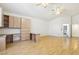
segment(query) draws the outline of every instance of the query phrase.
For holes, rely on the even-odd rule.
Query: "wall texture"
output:
[[[2,24],[2,8],[0,8],[0,27],[4,26]]]
[[[79,37],[79,15],[75,15],[77,16],[73,16],[72,19],[72,36],[75,37]]]
[[[41,34],[43,37],[43,35],[47,35],[48,33],[48,22],[43,20],[37,19],[32,18],[31,21],[31,32],[37,34]]]
[[[65,16],[61,16],[63,17],[58,17],[50,21],[49,26],[49,35],[54,36],[63,36],[63,34],[62,30],[63,24],[69,24],[69,26],[71,22],[69,21],[71,21],[70,18],[71,17]],[[69,33],[70,35],[70,32]]]

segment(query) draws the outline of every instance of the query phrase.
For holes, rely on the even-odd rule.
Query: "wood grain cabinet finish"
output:
[[[9,27],[9,16],[8,15],[4,15],[4,27]]]
[[[9,17],[9,27],[20,28],[20,24],[22,24],[20,22],[21,18],[20,17],[10,16]]]
[[[4,18],[4,23],[5,27],[7,27],[20,28],[21,30],[21,40],[30,40],[30,31],[31,27],[30,29],[31,24],[31,20],[26,18],[22,18],[13,16],[7,16],[7,14]],[[7,22],[6,20],[7,18]]]
[[[20,23],[21,19],[20,17],[14,17],[14,27],[16,28],[20,28],[21,26],[20,27],[21,21]]]
[[[21,28],[20,23],[21,25],[20,21],[20,17],[11,16],[7,15],[4,15],[4,27],[13,28]],[[13,35],[7,35],[6,38],[6,43],[13,43]]]
[[[9,16],[9,27],[14,27],[14,17],[13,16]]]
[[[8,44],[9,43],[13,43],[13,35],[6,35],[6,43]]]
[[[1,51],[6,49],[6,39],[4,38],[6,38],[5,34],[4,36],[0,36],[0,51]]]
[[[30,23],[31,23],[29,19],[22,18],[21,21],[21,40],[30,40]]]

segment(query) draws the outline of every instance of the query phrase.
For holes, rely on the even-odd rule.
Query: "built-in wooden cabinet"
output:
[[[14,16],[9,16],[9,27],[14,27]]]
[[[21,24],[21,21],[20,23],[21,19],[20,17],[14,17],[14,27],[16,28],[20,28]]]
[[[21,24],[20,20],[22,19],[20,17],[12,16],[4,15],[4,27],[8,27],[12,28],[10,27],[14,28],[12,27],[16,28],[20,28]]]
[[[3,23],[4,27],[9,27],[9,16],[8,15],[4,15],[4,22]]]
[[[0,51],[7,49],[6,48],[6,38],[5,40],[6,36],[7,35],[3,35],[1,36],[0,37]]]
[[[19,19],[21,18],[18,17],[6,15],[4,15],[4,20],[3,24],[4,22],[4,27],[13,28],[20,28],[20,20]],[[14,35],[12,34],[8,35],[6,35],[6,41],[7,45],[8,43],[12,43],[13,41],[13,39]],[[19,32],[18,34],[20,34]],[[16,32],[16,34],[17,34],[17,33]]]
[[[6,35],[6,43],[8,44],[9,43],[13,43],[13,35],[9,34],[11,35]]]
[[[31,24],[30,19],[22,18],[21,21],[21,40],[30,40],[30,22]]]
[[[30,29],[31,23],[30,19],[17,17],[15,16],[10,16],[4,15],[4,27],[9,27],[16,28],[20,28],[21,30],[21,40],[30,40],[30,31],[31,27]]]

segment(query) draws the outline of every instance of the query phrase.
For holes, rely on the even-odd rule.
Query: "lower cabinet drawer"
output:
[[[8,44],[9,43],[13,43],[13,35],[6,35],[6,43]]]
[[[17,34],[13,35],[13,42],[19,41],[21,39],[20,36],[21,38],[20,34]]]

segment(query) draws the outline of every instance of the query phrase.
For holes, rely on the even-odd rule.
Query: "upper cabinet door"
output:
[[[9,16],[8,15],[4,15],[4,27],[9,27]]]
[[[30,33],[31,22],[30,19],[28,19],[22,18],[21,23],[21,28],[23,31],[26,30],[25,32]]]
[[[21,18],[19,17],[14,17],[14,27],[16,28],[20,28],[21,26],[20,27],[21,23]]]
[[[9,27],[14,27],[14,16],[9,16]]]

